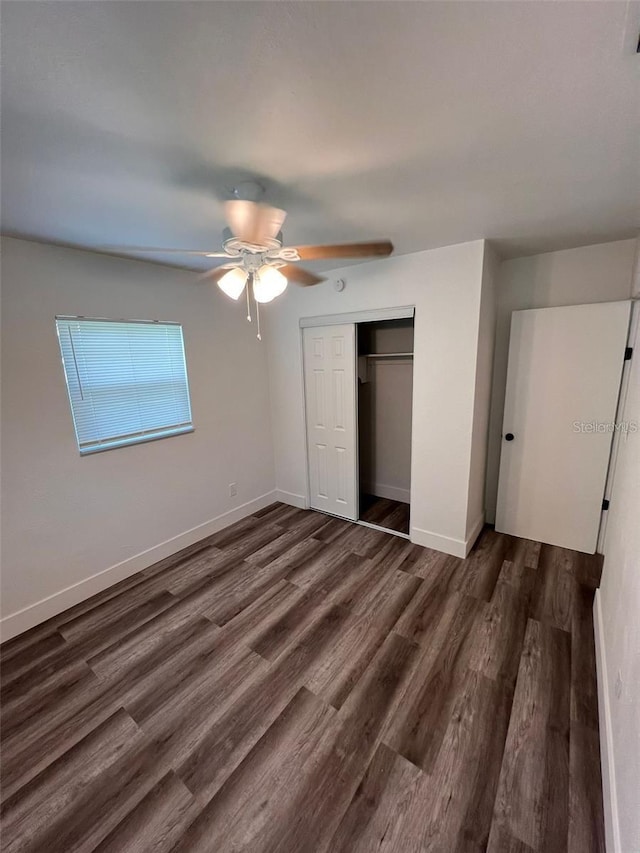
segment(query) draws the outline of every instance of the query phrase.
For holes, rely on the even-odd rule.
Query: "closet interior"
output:
[[[412,406],[414,331],[414,318],[357,323],[358,388],[359,520],[408,536],[410,506]]]

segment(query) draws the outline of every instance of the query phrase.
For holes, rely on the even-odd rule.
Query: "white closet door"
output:
[[[595,552],[629,323],[630,301],[567,307],[516,311],[512,316],[496,521],[496,530],[513,535],[589,553]]]
[[[354,520],[358,517],[356,433],[356,361],[355,324],[308,328],[303,330],[307,441],[311,507]]]

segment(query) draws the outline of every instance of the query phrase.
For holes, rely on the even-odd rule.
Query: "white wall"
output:
[[[244,321],[244,311],[206,283],[197,282],[195,274],[144,263],[6,238],[2,242],[3,311],[2,316],[2,608],[4,637],[16,633],[231,522],[244,509],[233,510],[274,490],[274,477],[265,346],[256,341],[253,329]],[[183,324],[195,433],[83,457],[77,451],[54,321],[55,314],[174,320]],[[227,496],[230,482],[238,483],[237,498]],[[116,566],[97,579],[92,576]],[[209,524],[231,510],[231,515]]]
[[[467,538],[471,538],[474,531],[478,531],[485,520],[485,494],[488,448],[488,440],[495,342],[496,318],[496,300],[497,278],[500,264],[497,254],[487,243],[484,258],[482,276],[482,288],[477,345],[475,390],[473,415],[472,449],[469,484],[467,518]]]
[[[504,405],[511,312],[520,309],[552,307],[629,299],[636,240],[625,240],[554,252],[506,261],[501,264],[498,275],[496,331],[486,487],[487,521],[495,521],[495,513],[501,445],[501,433]]]
[[[619,421],[635,425],[636,431],[623,433],[618,446],[604,548],[605,559],[601,584],[596,600],[596,623],[598,636],[601,745],[603,752],[603,781],[608,850],[618,853],[634,853],[640,849],[640,304],[635,303],[632,324],[631,346],[635,347],[629,375],[623,383]],[[636,278],[633,295],[640,296],[640,255],[636,267]],[[619,677],[619,690],[615,689]]]
[[[342,293],[335,292],[330,282],[310,288],[289,287],[286,297],[269,307],[267,332],[277,489],[302,502],[307,491],[302,371],[299,320],[303,317],[415,304],[412,461],[411,466],[411,534],[414,541],[454,553],[462,553],[467,549],[466,530],[471,457],[484,240],[348,267],[334,272],[330,279],[344,278],[348,284]]]

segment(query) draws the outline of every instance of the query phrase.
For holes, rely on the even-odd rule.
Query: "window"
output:
[[[182,331],[180,324],[161,322],[133,321],[116,321],[70,317],[55,317],[58,335],[79,451],[81,455],[193,431]]]

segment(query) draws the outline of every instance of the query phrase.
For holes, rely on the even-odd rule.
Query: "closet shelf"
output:
[[[376,359],[409,358],[413,359],[413,352],[395,352],[393,353],[382,353],[366,354],[364,358],[371,359]]]

